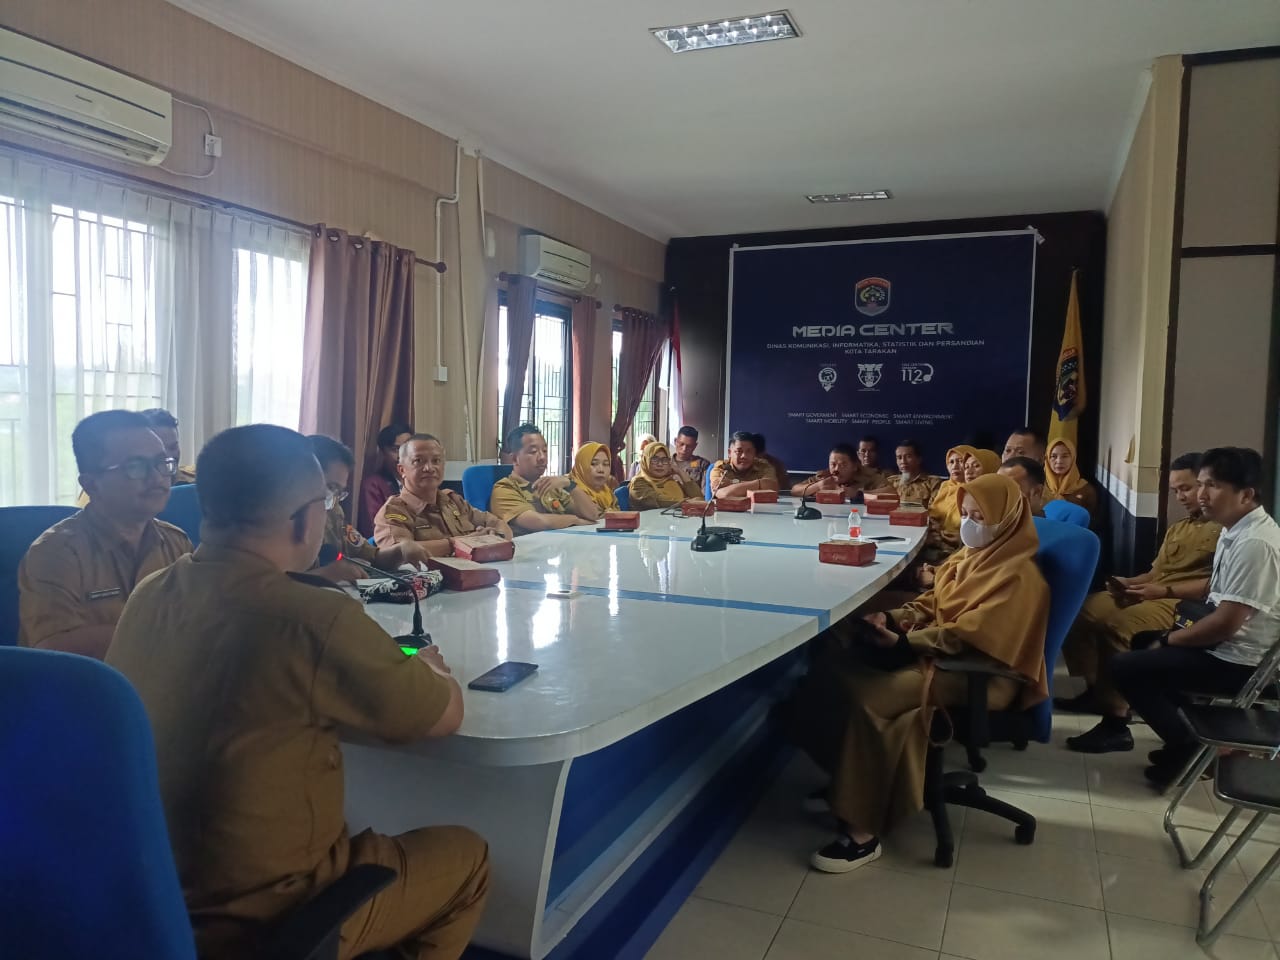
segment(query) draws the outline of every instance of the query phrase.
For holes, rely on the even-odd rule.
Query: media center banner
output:
[[[1026,231],[796,245],[734,248],[731,253],[726,432],[745,430],[766,435],[769,451],[797,472],[823,468],[831,445],[873,434],[881,444],[880,467],[894,470],[893,451],[898,440],[913,439],[923,444],[928,471],[944,475],[944,451],[985,429],[1002,441],[1010,430],[1027,422],[1030,343],[1036,234]]]

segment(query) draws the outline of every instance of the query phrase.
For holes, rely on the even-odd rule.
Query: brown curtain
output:
[[[598,303],[593,296],[583,295],[573,307],[571,322],[573,389],[572,396],[573,438],[574,450],[590,439],[590,418],[594,368],[594,356]]]
[[[390,421],[412,422],[414,352],[413,251],[348,234],[319,224],[313,229],[306,310],[301,411],[302,432],[321,433],[339,438],[357,454],[352,480],[353,498],[357,502],[363,474],[373,467],[377,432]]]
[[[619,310],[622,339],[618,370],[618,395],[616,412],[610,431],[610,447],[614,454],[615,476],[625,477],[626,473],[618,456],[643,396],[644,389],[660,355],[660,350],[669,337],[669,325],[659,320],[655,315],[642,311],[625,308]]]
[[[514,276],[509,279],[507,294],[507,322],[508,352],[502,421],[499,425],[499,444],[503,442],[508,433],[520,424],[522,402],[527,369],[530,357],[535,318],[536,282],[532,277]]]

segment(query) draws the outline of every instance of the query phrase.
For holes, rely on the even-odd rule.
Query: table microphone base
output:
[[[396,644],[402,647],[415,647],[419,649],[433,645],[433,641],[430,633],[420,633],[398,636],[393,638]]]
[[[807,505],[806,501],[802,500],[795,512],[794,519],[801,520],[813,520],[822,519],[823,515],[818,509]]]
[[[727,547],[726,541],[716,534],[708,533],[700,533],[691,541],[691,550],[697,552],[718,552],[725,551]]]

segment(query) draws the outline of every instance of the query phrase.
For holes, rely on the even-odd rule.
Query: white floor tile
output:
[[[1273,880],[1265,885],[1263,889],[1256,895],[1256,903],[1268,927],[1273,940],[1280,941],[1280,880]]]
[[[979,834],[965,836],[960,849],[955,881],[964,884],[1097,909],[1103,908],[1102,891],[1097,856],[1089,836],[1082,846],[1037,842],[1027,846],[1016,845],[1011,838],[995,838]]]
[[[1183,927],[1113,914],[1107,914],[1112,960],[1243,960],[1276,960],[1275,946],[1268,942],[1225,935],[1211,948],[1203,950],[1196,945],[1193,930]]]
[[[753,818],[739,832],[704,876],[695,891],[696,896],[785,917],[809,870],[808,859],[810,853],[832,835],[830,831],[813,830],[814,839],[806,841],[791,821],[779,824],[773,834],[767,833],[765,821]]]
[[[1086,769],[1082,756],[1064,751],[1057,752],[1068,756],[1044,756],[1052,751],[1049,745],[1033,744],[1024,752],[1009,751],[987,753],[988,767],[980,776],[980,782],[985,788],[997,793],[1010,792],[1087,803],[1090,799]]]
[[[1277,844],[1260,840],[1255,837],[1240,851],[1238,858],[1239,865],[1246,876],[1251,879],[1259,873],[1280,848]],[[1271,876],[1272,881],[1280,880],[1280,867]],[[1227,845],[1224,840],[1223,850]]]
[[[914,817],[902,823],[889,835],[882,840],[883,850],[882,857],[869,869],[890,869],[920,874],[930,879],[952,879],[955,869],[954,864],[948,868],[939,868],[934,865],[937,838],[931,817],[927,811],[922,811]],[[968,810],[958,807],[949,807],[948,812],[954,840],[958,846],[967,822]]]
[[[784,921],[765,960],[848,960],[855,957],[879,960],[936,960],[936,951],[878,939],[846,931],[788,919]]]
[[[974,887],[957,883],[953,890],[942,947],[944,953],[976,960],[1110,960],[1105,914],[1097,910]]]
[[[1096,804],[1092,806],[1095,842],[1099,853],[1149,861],[1165,865],[1169,869],[1181,869],[1170,838],[1163,828],[1163,813],[1149,810],[1128,810]],[[1212,834],[1215,824],[1213,817],[1190,810],[1179,810],[1178,820],[1183,841],[1193,852],[1199,850]],[[1241,873],[1237,866],[1230,872]]]
[[[1016,806],[1033,815],[1037,821],[1035,844],[1056,843],[1093,849],[1093,828],[1092,809],[1090,804],[989,789],[990,795]],[[997,816],[971,809],[965,818],[964,837],[978,836],[1012,842],[1014,831],[1013,824]]]
[[[781,918],[735,906],[710,901],[694,896],[685,903],[646,956],[647,960],[705,960],[711,956],[745,960],[763,960],[782,922]]]
[[[933,879],[918,874],[866,867],[841,876],[811,872],[806,878],[788,918],[933,950],[940,948],[952,883],[947,878]]]

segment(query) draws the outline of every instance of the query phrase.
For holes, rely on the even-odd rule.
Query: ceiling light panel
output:
[[[671,27],[652,28],[652,34],[674,53],[679,53],[776,40],[795,38],[801,35],[789,11],[776,11],[771,13],[707,21]]]
[[[804,195],[810,203],[820,204],[853,202],[875,200],[885,200],[892,199],[892,193],[888,190],[876,190],[874,191]]]

